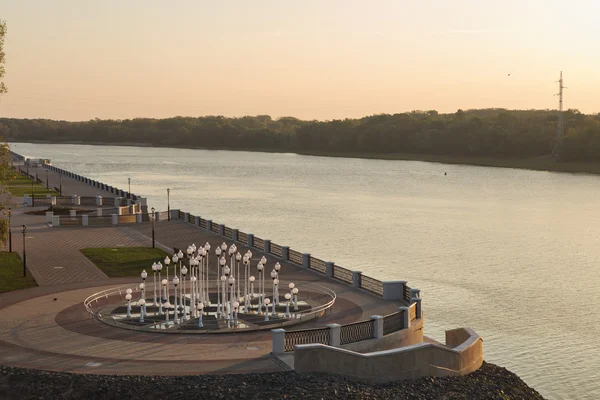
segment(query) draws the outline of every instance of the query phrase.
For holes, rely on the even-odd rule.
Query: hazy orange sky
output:
[[[109,0],[95,1],[69,0],[0,0],[0,18],[7,22],[5,82],[10,92],[0,98],[0,116],[76,120],[116,118],[217,115],[234,116],[268,114],[274,117],[293,116],[304,119],[329,119],[432,109],[451,113],[460,108],[557,108],[557,79],[561,69],[565,77],[565,108],[577,108],[585,113],[600,112],[600,0],[529,0],[311,1],[192,1]]]

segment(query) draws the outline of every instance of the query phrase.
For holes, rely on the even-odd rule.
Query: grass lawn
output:
[[[134,276],[139,277],[144,268],[150,277],[152,274],[152,264],[158,261],[162,261],[168,254],[162,250],[157,248],[153,249],[150,247],[117,247],[113,248],[89,248],[83,249],[80,251],[109,277],[121,277]]]
[[[13,196],[22,196],[26,194],[30,195],[32,191],[32,180],[29,178],[19,174],[16,178],[7,182],[6,181],[0,182],[2,185],[6,186],[7,190],[13,194]],[[33,186],[36,197],[39,196],[44,196],[47,194],[57,194],[51,189],[47,189],[44,185],[35,183]]]
[[[28,272],[27,277],[23,278],[23,262],[17,253],[13,253],[2,251],[0,254],[0,293],[37,286],[37,284],[31,275]]]

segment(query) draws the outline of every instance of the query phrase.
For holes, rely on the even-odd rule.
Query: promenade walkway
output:
[[[124,284],[137,285],[140,278],[110,279],[78,251],[87,247],[151,246],[151,224],[140,224],[100,227],[68,227],[50,228],[44,222],[44,217],[22,214],[28,208],[21,208],[13,212],[13,251],[21,252],[20,226],[24,223],[28,225],[27,242],[28,266],[40,287],[0,295],[0,363],[28,368],[89,373],[179,375],[183,374],[216,373],[265,372],[281,370],[280,365],[269,356],[271,349],[271,335],[269,331],[249,333],[198,335],[147,333],[116,328],[92,319],[83,306],[83,300],[91,294]],[[306,322],[297,328],[310,327],[333,322],[342,324],[366,319],[375,314],[384,315],[396,311],[399,302],[387,301],[334,280],[266,255],[268,273],[276,261],[282,263],[281,278],[284,283],[294,280],[302,291],[302,282],[311,282],[325,285],[337,293],[338,298],[331,312],[323,318]],[[208,241],[214,250],[225,238],[178,220],[157,222],[156,227],[157,245],[170,250],[174,247],[185,248],[192,242],[199,246]],[[95,189],[74,180],[66,184],[63,177],[63,192],[92,195],[83,188]],[[254,249],[253,273],[256,274],[256,261],[265,254]],[[140,271],[146,268],[152,285],[151,265],[140,265]],[[247,249],[238,243],[239,251],[243,254]],[[209,261],[217,263],[212,250]]]

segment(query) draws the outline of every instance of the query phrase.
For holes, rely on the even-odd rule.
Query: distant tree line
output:
[[[84,122],[74,122],[39,119],[22,119],[0,118],[0,134],[12,141],[91,142],[118,143],[196,148],[264,150],[325,154],[374,154],[397,153],[491,157],[502,158],[526,158],[551,154],[555,139],[557,126],[557,112],[552,110],[523,110],[483,109],[444,114],[433,111],[415,111],[407,113],[375,115],[362,118],[326,121],[305,121],[290,117],[275,119],[265,115],[230,118],[219,116],[191,117],[178,117],[163,119],[140,118],[123,120],[92,120]],[[567,161],[600,162],[600,115],[585,115],[576,110],[567,110],[565,114],[565,136],[562,146],[562,160]]]

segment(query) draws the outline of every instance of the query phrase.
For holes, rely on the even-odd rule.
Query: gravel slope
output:
[[[481,369],[464,377],[428,378],[383,385],[370,385],[335,376],[315,374],[298,375],[292,372],[264,374],[196,376],[178,377],[112,376],[60,373],[39,371],[0,366],[0,399],[149,399],[304,399],[500,399],[544,399],[536,391],[529,387],[517,376],[504,368],[485,362]]]

